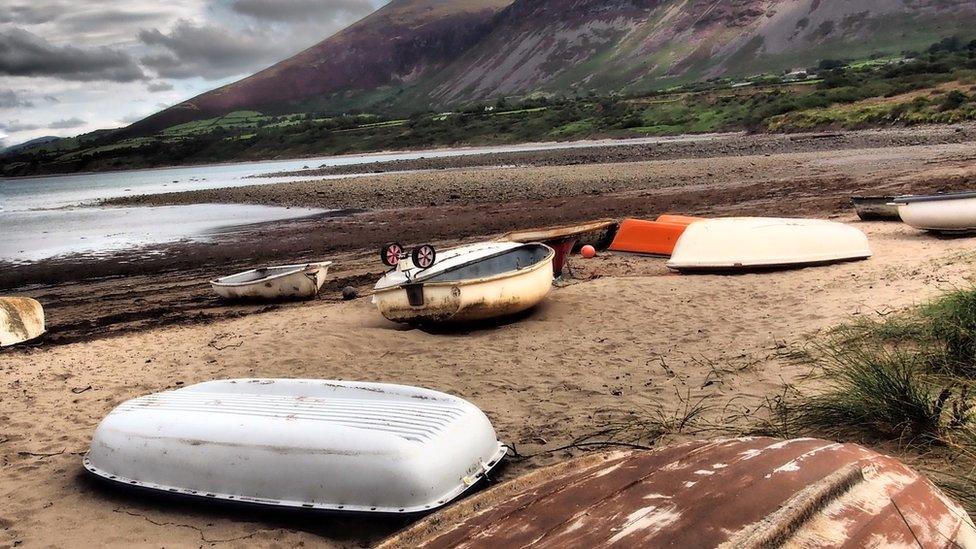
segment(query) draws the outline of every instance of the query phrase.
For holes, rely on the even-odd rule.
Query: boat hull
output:
[[[865,259],[872,255],[866,235],[856,228],[830,221],[809,219],[753,218],[722,218],[691,224],[678,241],[668,265],[671,269],[683,272],[712,271],[731,271],[798,267],[828,264],[838,262]]]
[[[691,223],[680,223],[626,219],[621,224],[609,249],[614,251],[662,256],[670,256],[673,252],[677,242]]]
[[[932,200],[920,200],[901,203],[897,205],[899,215],[902,221],[911,226],[918,229],[943,233],[971,233],[976,232],[976,197],[952,199],[934,197]]]
[[[514,315],[533,308],[546,298],[552,289],[554,253],[550,253],[546,259],[522,270],[491,277],[450,282],[434,282],[395,287],[376,291],[373,300],[382,315],[392,321],[404,323],[445,323],[481,321]],[[421,300],[417,300],[416,292],[421,294]],[[410,292],[415,294],[412,301]]]
[[[574,547],[761,547],[836,548],[885,547],[976,548],[976,531],[967,513],[923,476],[896,460],[860,446],[812,439],[782,440],[755,437],[729,440],[697,441],[652,450],[591,454],[535,471],[480,493],[423,520],[385,541],[379,548],[477,548],[514,547],[553,548]]]
[[[859,218],[864,221],[899,221],[900,219],[898,208],[893,202],[895,198],[890,196],[880,196],[876,197],[856,197],[852,198],[852,203]]]
[[[0,297],[0,347],[5,347],[33,340],[45,334],[45,318],[43,309],[40,303],[34,299],[21,297]]]
[[[467,491],[501,461],[507,448],[498,441],[489,420],[471,403],[444,393],[406,386],[318,380],[278,380],[244,379],[211,382],[139,398],[120,404],[99,424],[83,462],[88,472],[113,483],[179,495],[266,506],[352,512],[406,514],[427,512],[443,505]]]
[[[219,279],[211,281],[212,288],[220,297],[230,300],[286,300],[311,299],[315,297],[326,280],[331,262],[291,266],[295,269],[289,273],[271,278],[244,283],[226,283]],[[233,278],[247,273],[240,273],[227,278]]]

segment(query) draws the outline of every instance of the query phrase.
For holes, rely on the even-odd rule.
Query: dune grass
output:
[[[812,354],[819,369],[820,387],[810,395],[795,392],[768,406],[772,416],[768,424],[787,436],[812,435],[847,441],[874,443],[901,448],[905,458],[928,474],[972,513],[976,512],[976,292],[975,288],[954,291],[920,307],[876,321],[863,321],[834,329],[824,341],[815,345]]]

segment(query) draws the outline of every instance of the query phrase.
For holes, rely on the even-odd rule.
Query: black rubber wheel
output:
[[[413,264],[420,269],[427,269],[433,266],[436,261],[436,250],[432,245],[426,244],[421,246],[417,247],[412,250],[411,257]]]
[[[385,245],[379,250],[380,258],[383,264],[389,267],[396,267],[399,263],[404,247],[398,243],[394,242]]]

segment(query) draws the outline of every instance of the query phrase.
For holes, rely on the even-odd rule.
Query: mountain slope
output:
[[[489,32],[492,17],[513,0],[393,0],[390,4],[351,26],[314,46],[250,77],[204,94],[136,123],[131,129],[139,133],[149,133],[180,123],[227,113],[236,110],[256,110],[264,112],[281,112],[319,107],[327,108],[348,93],[369,93],[391,85],[410,85],[452,62],[457,54],[475,44]]]
[[[128,133],[150,133],[175,124],[246,109],[264,112],[341,111],[352,107],[375,108],[404,114],[421,109],[447,107],[505,96],[522,96],[538,92],[568,95],[584,92],[639,91],[720,76],[740,76],[812,65],[825,58],[852,58],[921,48],[948,35],[975,36],[976,3],[971,0],[395,0],[374,14],[300,54],[241,81],[204,94],[135,124]]]
[[[561,92],[576,90],[644,90],[669,81],[679,83],[720,76],[754,74],[759,72],[809,66],[824,58],[866,56],[876,52],[894,53],[924,46],[953,33],[976,33],[970,23],[976,15],[976,3],[969,0],[676,0],[518,0],[497,17],[493,32],[451,66],[451,70],[418,91],[446,104],[540,91]]]

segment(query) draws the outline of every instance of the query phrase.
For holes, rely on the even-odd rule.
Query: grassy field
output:
[[[110,130],[52,142],[0,157],[0,175],[20,175],[333,154],[439,146],[503,144],[531,141],[738,131],[806,131],[826,129],[849,129],[896,124],[950,123],[976,119],[976,41],[946,39],[920,52],[846,60],[825,60],[799,74],[758,74],[746,79],[716,79],[635,95],[561,97],[536,94],[527,99],[472,105],[450,112],[384,113],[344,113],[312,112],[278,114],[243,111],[169,127],[154,135],[120,139]]]

